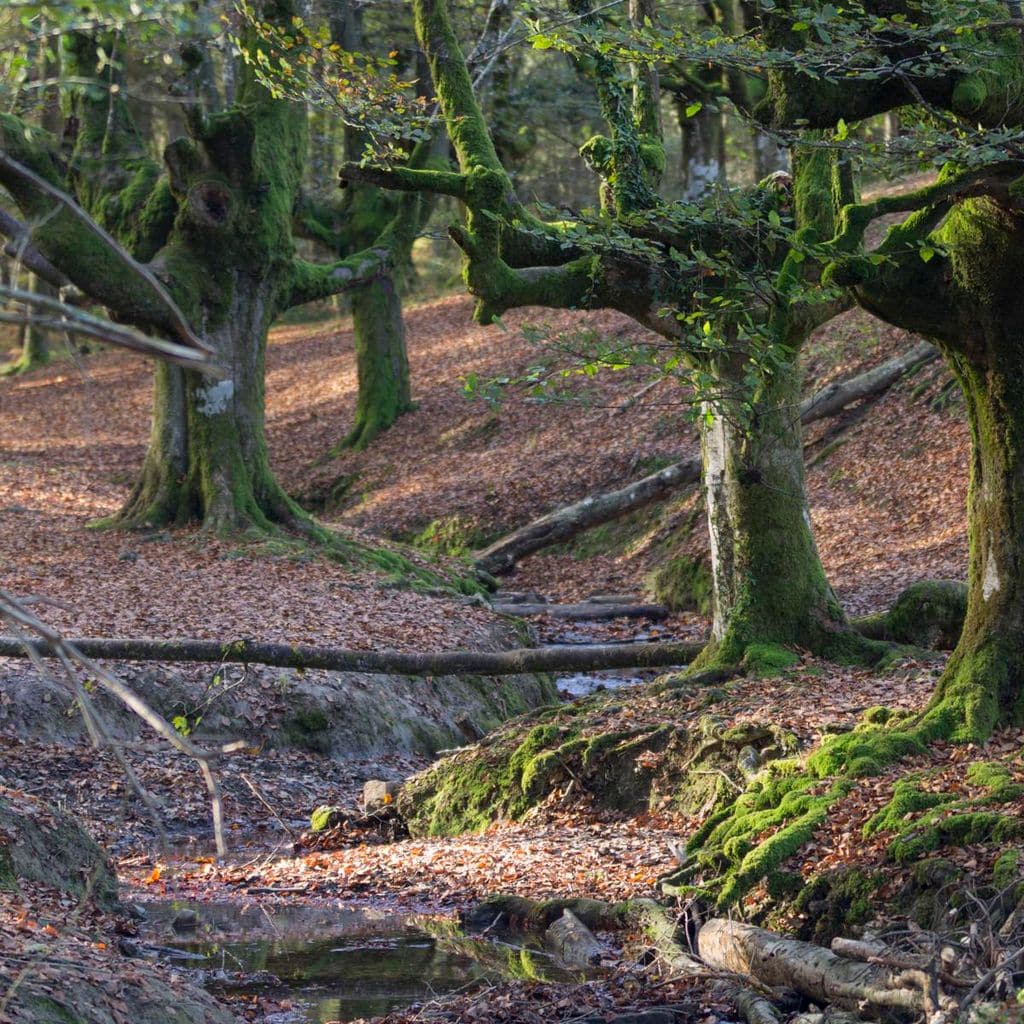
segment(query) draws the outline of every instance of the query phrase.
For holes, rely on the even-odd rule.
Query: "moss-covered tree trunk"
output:
[[[413,408],[405,327],[400,296],[392,276],[385,276],[352,291],[351,298],[358,381],[358,391],[354,427],[343,444],[347,447],[361,449],[394,423],[399,416]]]
[[[998,724],[1024,721],[1024,403],[1020,387],[1024,377],[1024,353],[1012,322],[999,326],[991,324],[986,354],[960,355],[951,361],[965,396],[972,437],[971,479],[968,507],[970,543],[968,607],[961,639],[938,686],[935,705],[956,718],[955,733],[969,740],[986,736]]]
[[[936,218],[918,214],[891,231],[883,247],[912,253],[885,266],[857,291],[864,306],[888,321],[934,338],[942,349],[962,389],[971,430],[972,448],[968,509],[969,553],[967,610],[961,639],[941,678],[928,717],[937,733],[969,740],[983,740],[997,725],[1024,722],[1024,401],[1024,349],[1020,341],[1024,315],[1024,289],[1020,288],[1019,269],[1024,261],[1024,227],[1012,189],[997,189],[997,198],[970,199],[957,204],[929,243],[940,254],[926,262],[916,256],[917,221],[928,227]]]
[[[292,209],[307,151],[307,128],[304,110],[289,102],[272,98],[246,66],[240,76],[236,104],[220,113],[193,106],[188,117],[190,136],[171,142],[164,154],[165,171],[152,160],[126,106],[105,80],[78,90],[72,99],[78,127],[73,161],[79,192],[88,208],[139,257],[151,258],[154,271],[173,287],[188,318],[211,349],[224,375],[218,380],[163,364],[156,369],[151,437],[141,476],[124,508],[104,524],[137,527],[196,521],[218,532],[309,524],[276,483],[269,467],[264,429],[264,364],[268,327],[290,299],[295,274],[291,230]],[[95,71],[95,40],[79,35],[68,48],[68,62],[86,81]],[[119,39],[106,40],[107,52],[116,52]]]
[[[215,314],[217,321],[202,334],[229,373],[216,381],[172,366],[158,366],[155,382],[153,424],[142,475],[126,505],[110,523],[131,526],[153,526],[197,520],[217,532],[226,533],[252,528],[265,531],[274,524],[300,526],[301,513],[276,483],[269,466],[264,428],[264,358],[267,332],[275,301],[269,282],[233,272],[216,276],[216,267],[209,266],[210,284],[231,300],[227,307],[204,311],[204,318]]]
[[[0,367],[0,375],[7,376],[18,375],[49,363],[51,356],[48,334],[33,323],[25,323],[21,330],[19,356],[11,362]],[[56,297],[58,291],[33,273],[30,278],[30,291],[51,297]]]
[[[393,274],[388,274],[352,291],[353,336],[356,355],[358,390],[354,424],[338,448],[363,449],[402,415],[412,409],[411,385],[401,298]],[[358,184],[347,187],[342,207],[343,227],[338,236],[339,254],[370,245],[386,231],[398,207],[395,197],[376,187]],[[350,0],[335,0],[329,23],[333,42],[351,52],[364,49],[363,8]],[[347,160],[359,161],[366,143],[365,133],[347,126],[343,137]],[[410,251],[396,253],[399,262],[409,264]]]
[[[307,148],[307,123],[303,107],[270,94],[248,63],[240,62],[231,107],[212,111],[195,84],[207,76],[208,60],[200,43],[183,49],[187,134],[167,146],[161,167],[135,126],[125,100],[120,37],[75,35],[68,41],[66,66],[76,85],[67,136],[75,141],[69,169],[56,156],[56,141],[12,116],[0,114],[0,145],[37,174],[39,182],[0,166],[0,179],[34,227],[33,243],[84,292],[115,311],[121,319],[149,330],[198,338],[211,349],[219,380],[162,366],[157,377],[151,441],[140,480],[125,508],[108,523],[133,526],[197,521],[217,531],[266,530],[279,523],[332,543],[336,540],[313,524],[276,484],[269,467],[264,429],[264,362],[269,324],[285,308],[332,296],[392,270],[391,253],[379,245],[322,266],[295,257],[291,230]],[[261,17],[290,27],[297,8],[288,0],[264,0],[258,6]],[[251,53],[271,46],[249,26],[242,32]],[[74,211],[85,208],[116,241],[107,241]],[[53,187],[73,191],[76,203],[54,199]],[[109,56],[97,72],[97,52]]]
[[[801,375],[794,363],[787,363],[766,378],[756,399],[755,423],[746,426],[729,400],[716,401],[702,427],[703,482],[711,546],[714,615],[711,644],[701,661],[737,662],[753,644],[795,644],[826,649],[845,632],[843,614],[826,579],[813,538],[805,495],[802,434],[799,415]],[[728,374],[723,370],[722,379],[727,386]]]

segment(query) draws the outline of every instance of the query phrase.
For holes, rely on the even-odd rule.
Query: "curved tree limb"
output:
[[[320,264],[297,258],[293,260],[292,283],[288,296],[282,300],[282,308],[288,308],[327,298],[371,281],[393,269],[393,258],[390,248],[382,245],[376,245],[331,264]]]
[[[172,362],[216,376],[221,372],[210,363],[208,355],[192,348],[146,334],[126,325],[118,324],[42,294],[0,285],[0,299],[16,302],[26,308],[24,312],[0,312],[0,321],[11,323],[28,323],[36,326],[87,336],[106,343]]]
[[[59,270],[32,244],[29,229],[4,209],[0,208],[0,233],[8,239],[2,252],[54,287],[60,289],[70,285],[69,279]]]

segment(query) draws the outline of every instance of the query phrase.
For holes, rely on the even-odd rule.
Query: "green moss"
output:
[[[650,575],[648,585],[654,599],[664,604],[672,611],[695,611],[707,616],[711,609],[713,585],[710,570],[704,560],[691,558],[687,556],[679,556],[669,560]]]
[[[0,836],[0,891],[18,892],[17,878],[12,857],[5,839]]]
[[[863,635],[876,639],[923,647],[950,649],[956,645],[962,631],[967,605],[967,589],[964,584],[949,580],[930,580],[918,582],[902,592],[887,612],[857,620],[855,626]]]
[[[908,863],[918,860],[927,853],[948,846],[958,846],[984,842],[1000,843],[1019,838],[1024,834],[1024,824],[1019,818],[990,811],[974,811],[935,821],[915,832],[907,830],[904,835],[896,838],[890,843],[889,853],[897,863]]]
[[[919,777],[898,781],[894,787],[893,794],[888,804],[869,819],[863,830],[865,837],[870,837],[884,831],[897,831],[903,828],[909,816],[953,802],[956,798],[949,794],[921,790]]]
[[[827,947],[835,936],[846,936],[873,917],[877,909],[877,892],[884,879],[882,875],[864,872],[855,868],[845,868],[815,876],[797,895],[793,908],[799,913],[800,923],[798,937]]]
[[[993,866],[992,875],[993,884],[998,891],[1003,892],[1007,890],[1013,885],[1019,882],[1021,878],[1021,863],[1022,857],[1021,850],[1015,848],[1006,850],[997,858]]]
[[[288,718],[281,722],[276,731],[280,744],[323,754],[329,753],[331,748],[330,721],[321,709],[311,707],[297,710]]]
[[[468,555],[485,544],[486,536],[479,526],[472,520],[458,512],[434,520],[427,524],[412,540],[413,546],[430,552],[452,556]]]
[[[779,645],[764,643],[756,643],[748,645],[745,651],[742,663],[748,674],[765,676],[776,675],[800,663],[800,657],[793,652]]]
[[[311,831],[315,833],[328,830],[346,817],[342,808],[329,805],[322,805],[315,808],[311,814],[310,823]]]
[[[997,762],[972,762],[967,768],[967,782],[988,791],[982,796],[963,798],[954,793],[936,792],[922,789],[920,775],[901,780],[896,783],[889,803],[872,817],[865,826],[866,837],[887,831],[895,834],[889,845],[889,853],[897,862],[906,863],[918,860],[928,853],[948,845],[960,845],[978,842],[1002,842],[1024,834],[1024,824],[1016,816],[1004,814],[986,807],[1018,800],[1024,793],[1024,786],[1014,782],[1007,767]]]

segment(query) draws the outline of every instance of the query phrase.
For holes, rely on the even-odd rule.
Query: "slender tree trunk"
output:
[[[413,408],[405,329],[400,296],[391,277],[386,276],[352,291],[351,296],[358,379],[358,394],[354,427],[342,446],[363,449],[378,435],[392,425],[399,416]]]
[[[47,364],[51,357],[50,343],[47,332],[30,323],[26,323],[21,328],[20,341],[21,351],[18,358],[0,368],[0,375],[7,376],[18,375]],[[29,289],[35,293],[56,298],[57,290],[33,273],[30,277]]]
[[[411,384],[401,300],[393,275],[386,275],[354,291],[351,295],[358,387],[355,421],[349,434],[335,450],[346,448],[363,449],[402,415],[412,409]],[[372,185],[349,185],[345,200],[346,229],[343,234],[345,247],[360,249],[372,244],[388,225],[396,210],[395,198]],[[348,0],[339,0],[330,27],[333,42],[353,53],[364,47],[363,14],[360,5]],[[362,132],[348,126],[344,138],[346,158],[351,161],[359,160],[366,140]],[[407,252],[398,255],[407,261]]]
[[[726,183],[725,135],[722,116],[719,110],[705,106],[692,117],[686,115],[686,102],[676,102],[677,114],[682,134],[682,159],[681,174],[684,199],[695,199],[713,185]]]

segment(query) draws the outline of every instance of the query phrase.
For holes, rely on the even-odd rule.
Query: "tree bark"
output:
[[[698,943],[701,958],[714,968],[751,976],[767,986],[792,988],[819,1004],[831,1004],[885,1018],[893,1011],[919,1012],[933,1011],[928,994],[901,973],[877,965],[845,959],[822,947],[801,941],[783,938],[759,928],[736,921],[716,918],[709,921],[699,930]]]
[[[33,323],[27,323],[22,326],[21,341],[21,352],[18,358],[0,369],[0,375],[5,376],[19,375],[46,364],[50,361],[51,355],[48,333]],[[56,298],[58,290],[49,284],[41,277],[35,274],[30,275],[30,291]]]
[[[357,364],[358,392],[354,427],[341,446],[361,450],[392,425],[398,417],[412,409],[411,383],[401,299],[391,276],[385,276],[351,292],[354,340]]]
[[[495,575],[510,572],[521,559],[539,550],[564,541],[587,529],[615,519],[655,502],[671,492],[700,481],[701,461],[695,457],[669,466],[618,490],[589,496],[573,504],[547,514],[507,535],[476,554],[475,565]],[[884,392],[910,370],[938,358],[938,351],[929,343],[922,341],[901,355],[849,380],[829,384],[800,405],[800,418],[804,425],[834,415],[854,402],[876,396]]]
[[[937,687],[934,710],[956,722],[953,731],[956,738],[975,740],[987,736],[996,726],[1024,721],[1024,548],[1021,541],[1024,518],[1024,411],[1021,406],[1020,382],[1024,377],[1024,357],[1020,349],[1013,319],[1005,325],[991,325],[988,352],[954,357],[952,366],[965,396],[972,437],[971,479],[968,499],[969,547],[967,611],[960,640]]]
[[[544,945],[570,967],[586,969],[598,964],[606,951],[591,931],[570,909],[566,908],[561,917],[548,926],[544,934]]]
[[[355,420],[351,430],[338,447],[362,450],[401,416],[412,409],[410,374],[401,301],[392,272],[352,291],[353,334],[356,353],[358,390]],[[345,191],[342,208],[345,225],[337,237],[339,254],[371,245],[385,230],[399,207],[392,195],[369,184],[349,184]],[[351,53],[365,47],[362,5],[348,0],[341,0],[329,20],[332,41]],[[345,156],[347,161],[359,162],[366,142],[365,133],[347,126],[344,135]],[[395,255],[397,266],[409,265],[414,234],[410,234],[408,246]]]
[[[100,638],[66,639],[87,657],[98,659],[174,663],[209,663],[262,664],[274,667],[417,676],[474,675],[512,675],[537,672],[580,672],[624,668],[655,668],[681,666],[692,660],[702,649],[703,644],[681,642],[564,646],[516,649],[498,652],[459,651],[421,654],[390,651],[351,651],[337,648],[244,641],[167,640]],[[24,644],[17,638],[0,636],[0,657],[28,657]],[[44,644],[33,643],[34,650],[43,657],[49,652]]]

